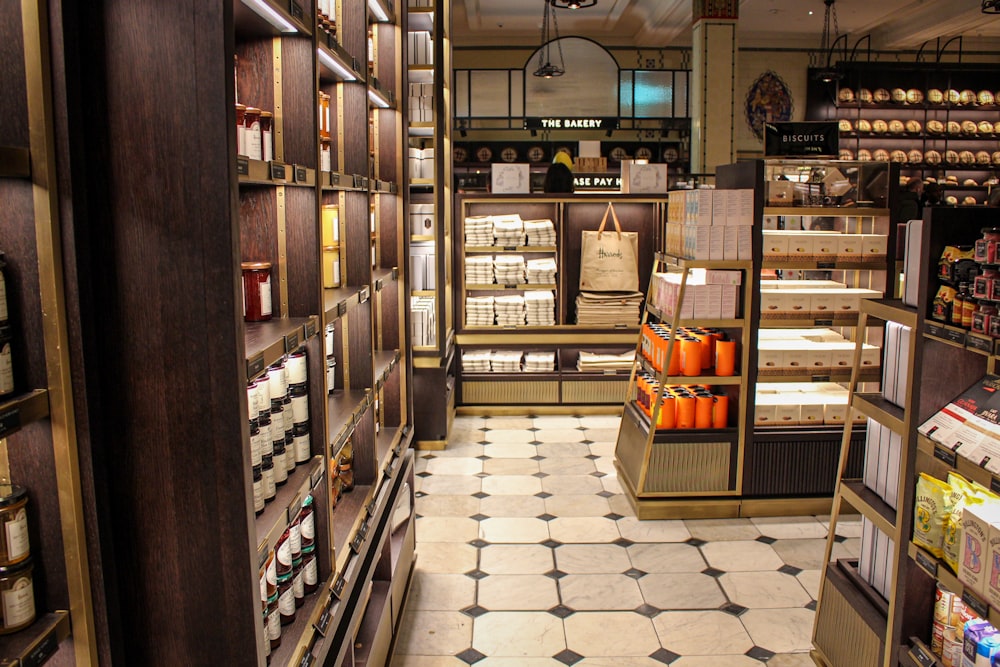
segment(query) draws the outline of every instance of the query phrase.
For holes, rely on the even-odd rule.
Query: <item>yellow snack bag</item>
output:
[[[967,506],[984,503],[985,497],[980,493],[981,485],[978,490],[975,485],[956,473],[950,472],[948,476],[948,481],[951,491],[947,500],[950,504],[950,510],[945,520],[942,543],[943,559],[954,572],[958,572],[958,561],[962,535],[962,511]]]
[[[951,488],[946,482],[936,479],[925,473],[921,473],[917,483],[914,513],[914,520],[913,539],[914,543],[926,549],[939,558],[943,556],[943,547],[944,527],[946,519],[950,513],[950,496]]]

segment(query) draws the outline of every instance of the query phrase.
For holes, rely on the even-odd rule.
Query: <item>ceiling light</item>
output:
[[[550,5],[547,1],[543,6],[543,19],[541,35],[541,45],[538,51],[538,67],[533,73],[534,77],[551,78],[561,76],[565,73],[565,68],[555,11],[550,11]],[[551,56],[551,46],[555,41],[558,52],[558,64],[553,64]],[[550,32],[550,22],[552,27]]]
[[[982,13],[987,14],[1000,14],[1000,0],[982,0],[981,7]]]
[[[597,0],[548,0],[549,4],[556,8],[579,9],[591,7],[597,5]]]
[[[843,78],[843,74],[832,63],[832,56],[838,42],[842,39],[844,40],[845,55],[846,55],[847,33],[838,36],[839,30],[835,0],[824,0],[825,7],[824,25],[821,38],[820,53],[826,53],[826,66],[813,75],[815,79],[825,83],[831,83]]]
[[[281,32],[294,33],[298,30],[289,22],[263,0],[242,0],[245,5]]]

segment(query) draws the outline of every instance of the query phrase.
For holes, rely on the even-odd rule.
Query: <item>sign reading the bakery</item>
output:
[[[547,130],[601,130],[618,129],[618,119],[611,117],[526,117],[524,124],[524,129]]]
[[[707,18],[716,19],[738,19],[739,9],[739,4],[738,0],[693,0],[692,15],[694,20]]]
[[[765,123],[765,155],[769,157],[802,157],[839,156],[839,129],[837,121],[831,122],[783,122]]]

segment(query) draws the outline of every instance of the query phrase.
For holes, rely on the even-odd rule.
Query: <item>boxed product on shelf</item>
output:
[[[608,353],[597,353],[580,350],[577,361],[577,370],[582,371],[631,370],[635,360],[635,351],[631,350],[620,354]]]
[[[992,504],[966,506],[962,514],[962,524],[963,536],[960,549],[958,579],[981,597],[986,597],[991,567],[989,560],[989,540],[992,523],[1000,523],[1000,506]]]
[[[905,229],[904,276],[904,291],[902,298],[904,304],[914,307],[918,306],[920,276],[924,262],[924,254],[922,246],[923,230],[923,220],[917,220],[907,221]]]
[[[877,299],[882,297],[882,292],[872,289],[840,287],[827,287],[818,289],[773,288],[761,289],[761,318],[792,316],[820,318],[856,313],[860,310],[861,299]]]
[[[523,355],[523,351],[497,350],[490,355],[490,371],[496,373],[518,373],[521,369],[521,362]]]
[[[888,236],[879,234],[846,234],[830,231],[770,230],[764,229],[763,254],[765,258],[772,259],[788,258],[797,260],[822,262],[871,260],[884,258],[887,252]]]
[[[410,234],[416,236],[434,236],[436,232],[435,212],[433,204],[410,204]]]
[[[668,222],[691,225],[712,226],[752,226],[754,210],[754,191],[750,189],[727,190],[711,189],[670,191],[668,201]]]
[[[466,299],[466,326],[470,327],[485,326],[493,326],[495,323],[494,300],[494,296],[483,296],[481,297],[469,296]]]
[[[498,255],[493,258],[494,279],[496,283],[500,285],[516,285],[526,283],[525,272],[526,267],[524,257],[517,255]]]
[[[413,242],[410,247],[411,290],[431,290],[436,289],[436,245],[432,242]]]
[[[555,295],[552,291],[532,290],[524,293],[524,313],[527,326],[555,326]]]
[[[771,426],[834,425],[843,424],[847,414],[848,392],[844,387],[835,383],[770,383],[762,382],[757,385],[754,406],[754,426]],[[863,418],[857,418],[863,423]]]
[[[497,325],[502,327],[505,326],[522,326],[526,323],[525,316],[525,297],[521,294],[494,296],[494,307]]]
[[[519,215],[514,214],[492,216],[493,232],[493,245],[504,247],[512,247],[523,246],[525,242],[525,234],[523,222]]]
[[[869,419],[866,435],[865,458],[863,481],[866,487],[873,491],[894,509],[897,507],[899,487],[899,469],[903,447],[901,435],[873,420]]]
[[[528,220],[523,221],[523,226],[526,237],[526,246],[555,246],[557,241],[554,223],[550,220],[546,219]]]
[[[680,306],[680,317],[687,319],[730,319],[736,317],[739,285],[736,277],[726,279],[725,273],[741,273],[716,271],[709,276],[703,269],[691,269],[685,287],[684,299]],[[650,294],[650,302],[663,313],[665,317],[673,317],[677,306],[682,277],[682,273],[655,273],[651,279]],[[730,284],[708,283],[709,279],[714,280],[728,280]]]
[[[642,305],[645,297],[642,292],[622,293],[588,292],[582,290],[578,295],[575,302],[577,317],[576,321],[577,325],[590,326],[612,327],[620,325],[634,325],[639,323]]]
[[[556,354],[555,351],[529,351],[524,353],[523,372],[552,372],[556,370],[555,361]]]
[[[462,366],[464,371],[468,373],[485,373],[490,372],[491,366],[492,350],[464,350],[462,354]]]
[[[548,258],[527,260],[525,270],[527,281],[530,284],[552,285],[556,284],[557,263],[553,257]]]
[[[409,63],[415,65],[433,65],[433,41],[429,31],[410,31],[408,34],[408,47],[409,45],[408,57]]]
[[[436,344],[436,310],[435,299],[428,297],[411,297],[411,337],[413,346],[431,346]]]
[[[495,194],[526,194],[530,192],[530,164],[494,163],[491,170],[491,192]]]
[[[909,382],[909,368],[910,328],[895,322],[887,322],[885,331],[882,389],[883,397],[888,401],[901,407],[905,406],[907,389]]]
[[[994,474],[1000,474],[1000,395],[1000,377],[987,374],[984,378],[962,393],[918,427],[918,432],[987,470]]]
[[[490,255],[473,255],[465,258],[465,283],[472,285],[485,285],[492,284],[494,280],[494,258]]]

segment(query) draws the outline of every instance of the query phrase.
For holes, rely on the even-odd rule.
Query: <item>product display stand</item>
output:
[[[896,300],[863,301],[859,326],[866,326],[870,320],[898,322],[912,331],[905,357],[908,379],[902,406],[891,403],[880,393],[854,391],[861,379],[856,371],[852,383],[851,409],[901,436],[902,446],[898,469],[898,497],[895,509],[861,481],[843,473],[852,449],[851,429],[846,427],[813,637],[813,659],[821,666],[844,667],[937,665],[930,649],[936,579],[956,594],[963,594],[963,587],[945,565],[912,542],[917,475],[924,471],[944,480],[951,469],[988,486],[994,481],[989,473],[917,434],[918,426],[995,366],[996,340],[937,323],[927,316],[938,283],[933,274],[945,245],[969,244],[982,236],[980,229],[991,224],[992,214],[985,208],[933,208],[925,211],[920,250],[920,276],[905,276],[909,280],[918,280],[918,305],[914,309]],[[892,541],[890,551],[877,556],[886,559],[889,597],[884,599],[859,573],[857,560],[836,557],[838,519],[848,507],[859,513]]]
[[[581,350],[622,354],[632,347],[638,327],[638,308],[632,320],[625,319],[604,326],[576,325],[580,277],[581,238],[583,230],[596,230],[609,202],[613,202],[623,230],[638,233],[639,285],[645,290],[663,218],[662,200],[636,195],[597,195],[577,194],[566,197],[539,195],[457,196],[455,205],[456,339],[459,356],[458,403],[463,411],[522,413],[527,407],[540,412],[590,411],[607,412],[620,406],[627,384],[627,371],[578,371],[578,360]],[[492,230],[479,239],[467,219],[516,214],[522,220],[550,220],[554,227],[555,244],[527,245],[525,241],[495,244]],[[512,351],[554,354],[554,365],[543,372],[501,372],[468,368],[463,362],[464,354]],[[555,261],[555,283],[496,282],[498,257],[500,262]],[[534,315],[550,316],[553,324],[540,324],[516,312],[513,320],[502,319],[510,314],[497,304],[510,297],[531,299],[547,294],[552,296]],[[485,262],[482,275],[475,275],[476,262]]]

